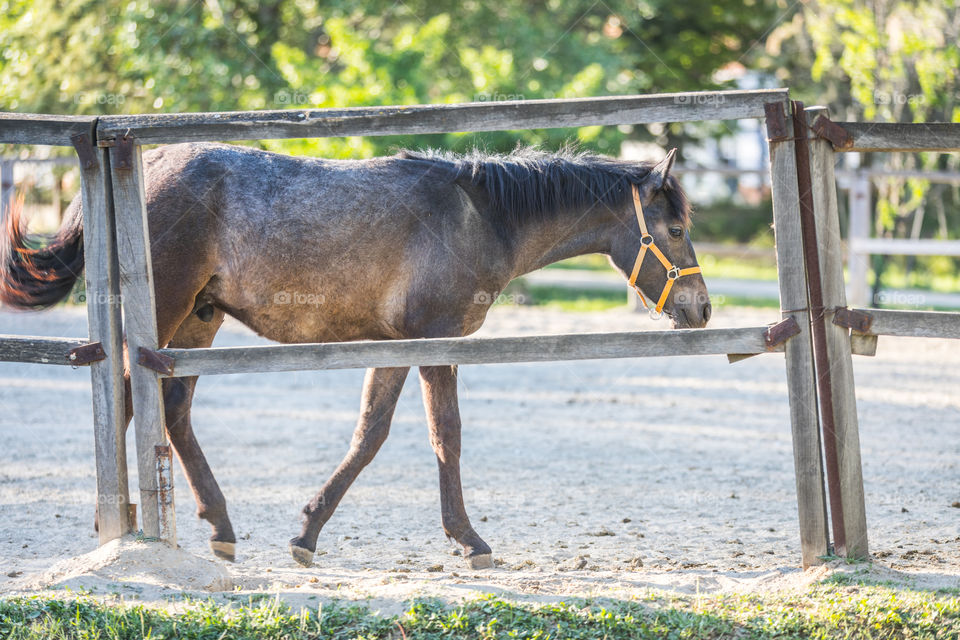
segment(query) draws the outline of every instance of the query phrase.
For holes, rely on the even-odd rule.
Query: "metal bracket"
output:
[[[800,326],[792,317],[788,317],[780,322],[770,326],[764,332],[764,341],[767,349],[772,350],[779,345],[784,343],[791,338],[801,332]]]
[[[81,366],[90,364],[94,362],[106,359],[106,354],[100,341],[80,346],[70,350],[66,356],[69,363],[75,366]]]
[[[831,120],[826,116],[821,114],[813,123],[812,129],[819,138],[825,139],[831,143],[835,150],[843,150],[852,148],[854,141],[853,136],[844,128]]]
[[[174,358],[158,352],[143,347],[139,347],[137,360],[138,364],[162,374],[169,376],[173,376],[175,362]]]
[[[134,158],[135,138],[129,134],[116,138],[115,143],[111,151],[112,163],[113,168],[123,170],[129,170],[133,168]]]
[[[863,311],[855,309],[850,309],[846,307],[837,307],[833,309],[833,324],[854,330],[862,334],[868,334],[873,322],[873,317],[869,314]]]
[[[80,133],[71,136],[71,141],[77,153],[80,164],[83,169],[92,169],[98,167],[98,160],[96,151],[89,135],[85,133]]]
[[[787,128],[787,123],[784,108],[784,103],[780,102],[772,102],[764,104],[765,116],[769,142],[781,142],[790,138]]]

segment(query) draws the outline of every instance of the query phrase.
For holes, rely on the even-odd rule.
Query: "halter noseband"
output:
[[[662,314],[663,307],[675,282],[679,277],[702,273],[702,269],[698,266],[689,267],[681,269],[670,262],[660,249],[656,245],[653,236],[648,233],[638,189],[636,185],[632,185],[633,198],[635,211],[641,233],[641,246],[636,259],[635,264],[629,279],[629,285],[635,289],[645,309],[650,309],[645,297],[640,288],[636,283],[644,258],[649,248],[667,271],[667,279],[656,305],[654,311],[658,316]]]

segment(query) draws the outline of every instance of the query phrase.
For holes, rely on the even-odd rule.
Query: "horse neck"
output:
[[[610,253],[611,235],[619,224],[607,207],[600,205],[587,210],[577,210],[565,212],[544,220],[532,221],[521,224],[513,244],[514,254],[514,278],[558,261],[575,256],[593,253]]]

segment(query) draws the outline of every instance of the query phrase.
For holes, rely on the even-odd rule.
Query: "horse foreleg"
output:
[[[320,530],[332,515],[347,490],[365,466],[371,462],[388,435],[393,413],[409,367],[367,369],[362,396],[361,412],[348,453],[317,495],[304,507],[301,534],[290,541],[290,551],[294,559],[303,566],[311,566]]]
[[[219,557],[231,561],[235,559],[236,538],[227,512],[226,501],[194,434],[190,419],[190,409],[197,377],[163,379],[163,388],[167,433],[187,478],[197,504],[197,516],[211,524],[213,532],[209,540],[210,550]]]
[[[191,421],[191,408],[197,377],[164,379],[162,383],[167,434],[187,478],[197,505],[197,516],[209,522],[212,528],[209,544],[214,554],[224,559],[234,561],[236,538],[227,512],[226,501],[195,436]],[[181,323],[169,343],[171,347],[186,348],[209,347],[224,319],[224,312],[215,309],[206,322],[193,313]]]
[[[435,366],[431,367],[420,367],[420,378],[432,446],[436,455],[439,469],[442,524],[445,533],[463,546],[464,556],[472,569],[488,568],[492,566],[491,549],[480,537],[472,527],[466,512],[463,501],[460,472],[461,436],[461,422],[458,408],[456,366]]]

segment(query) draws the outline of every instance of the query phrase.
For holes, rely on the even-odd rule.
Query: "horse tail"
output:
[[[46,309],[67,298],[84,267],[82,219],[79,197],[68,207],[59,230],[54,234],[27,234],[22,214],[23,200],[21,196],[11,210],[0,233],[0,303],[19,309]]]

